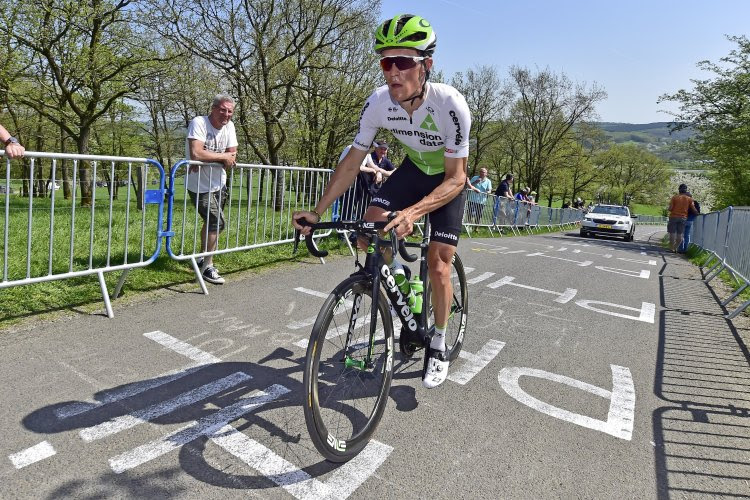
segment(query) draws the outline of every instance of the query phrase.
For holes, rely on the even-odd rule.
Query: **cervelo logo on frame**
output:
[[[417,332],[417,325],[410,307],[397,285],[388,265],[384,264],[381,269],[381,274],[385,281],[388,291],[396,296],[396,300],[394,305],[407,324],[408,328],[413,332]]]

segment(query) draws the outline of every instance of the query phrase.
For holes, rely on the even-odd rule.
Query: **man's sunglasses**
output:
[[[385,71],[390,71],[394,64],[399,71],[405,71],[414,68],[418,62],[423,61],[427,57],[419,56],[387,56],[380,59],[381,68]]]

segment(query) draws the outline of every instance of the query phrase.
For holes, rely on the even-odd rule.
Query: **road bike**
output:
[[[313,326],[307,349],[303,384],[305,389],[304,413],[307,429],[316,448],[328,461],[345,462],[357,455],[369,442],[385,410],[393,373],[394,331],[400,321],[399,347],[403,356],[409,359],[420,349],[424,349],[424,370],[427,365],[429,346],[434,330],[427,259],[430,229],[429,217],[425,217],[422,241],[407,242],[397,239],[392,229],[387,238],[380,235],[387,222],[344,221],[307,224],[314,230],[351,231],[367,242],[364,266],[359,261],[359,252],[355,257],[356,271],[336,286],[325,301]],[[446,358],[451,362],[457,358],[462,348],[468,313],[468,291],[463,264],[457,254],[453,257],[451,277],[453,296],[446,333]],[[397,249],[402,259],[408,262],[419,260],[419,276],[424,286],[422,313],[413,313],[404,294],[397,285],[383,254],[387,248],[395,258]],[[315,257],[325,257],[328,252],[317,249],[311,233],[304,239],[309,251]],[[409,254],[407,247],[420,248],[419,256]],[[300,238],[295,235],[295,251]]]

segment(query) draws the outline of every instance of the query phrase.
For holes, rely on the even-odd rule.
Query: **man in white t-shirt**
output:
[[[230,96],[221,94],[214,97],[209,115],[196,117],[189,123],[186,142],[186,156],[189,160],[223,164],[223,166],[203,166],[191,165],[188,170],[187,187],[192,204],[196,207],[204,222],[201,231],[201,252],[213,252],[216,248],[219,234],[225,226],[223,210],[228,194],[226,187],[226,169],[236,166],[237,139],[234,125],[231,119],[234,110],[235,102]],[[213,262],[211,253],[198,260],[204,280],[216,284],[222,284],[226,281],[219,274]]]

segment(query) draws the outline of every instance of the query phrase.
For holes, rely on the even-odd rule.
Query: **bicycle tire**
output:
[[[459,355],[462,348],[468,317],[468,287],[464,267],[460,258],[457,253],[453,255],[452,266],[451,279],[453,290],[453,302],[451,308],[451,313],[446,328],[446,346],[445,357],[451,362],[455,360]],[[431,291],[431,284],[428,279],[424,300],[430,316],[432,316]]]
[[[378,310],[375,341],[372,346],[373,356],[371,365],[365,367],[347,366],[347,354],[351,363],[363,362],[368,347],[372,306],[372,282],[368,276],[354,275],[340,283],[327,298],[319,313],[312,330],[307,350],[303,383],[306,391],[303,407],[307,429],[316,448],[327,460],[334,462],[346,462],[355,456],[366,446],[376,429],[387,403],[392,376],[393,358],[393,325],[387,300],[382,291],[378,291]],[[351,321],[354,327],[347,349],[347,332]],[[358,303],[357,314],[353,321],[353,313]]]

